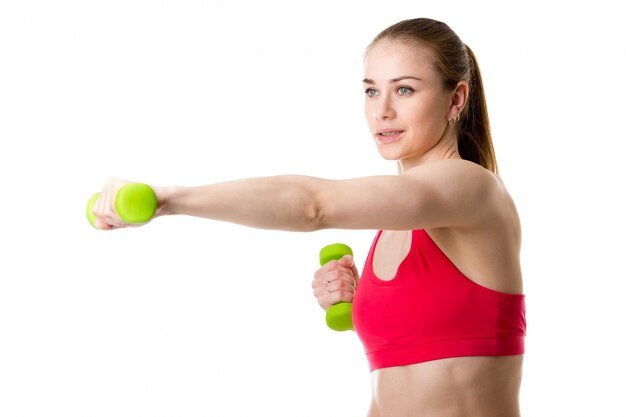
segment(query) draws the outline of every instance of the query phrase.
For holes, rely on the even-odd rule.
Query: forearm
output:
[[[251,227],[291,231],[312,231],[320,228],[319,210],[315,191],[320,180],[304,176],[276,176],[272,177],[252,178],[195,187],[173,187],[155,188],[159,204],[158,215],[167,215],[182,214],[235,223]]]

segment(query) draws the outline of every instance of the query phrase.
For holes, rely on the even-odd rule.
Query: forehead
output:
[[[403,41],[393,40],[381,40],[372,46],[367,53],[364,62],[364,71],[366,78],[374,80],[382,79],[387,80],[402,75],[407,75],[418,76],[421,78],[427,78],[435,75],[434,61],[429,50],[425,47]]]

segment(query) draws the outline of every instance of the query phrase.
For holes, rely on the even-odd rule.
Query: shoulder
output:
[[[419,183],[432,189],[433,194],[452,209],[457,211],[459,218],[466,219],[461,223],[456,224],[473,225],[492,223],[497,219],[509,216],[514,208],[512,200],[499,176],[492,172],[473,162],[459,159],[453,160],[443,160],[421,165],[406,172],[405,175],[415,178],[419,178]]]
[[[452,174],[463,174],[479,175],[490,174],[496,176],[492,172],[473,162],[462,159],[446,159],[425,163],[417,166],[407,171],[406,174],[413,175],[425,172],[446,172]]]
[[[413,168],[405,172],[405,174],[414,178],[419,178],[423,181],[427,181],[443,190],[448,189],[473,194],[495,194],[504,190],[504,185],[498,176],[494,173],[473,162],[461,159],[452,159],[430,162]]]

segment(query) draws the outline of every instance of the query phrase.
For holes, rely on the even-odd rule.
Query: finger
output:
[[[358,269],[357,270],[356,265],[353,264],[351,268],[352,273],[354,278],[354,287],[357,288],[359,284],[360,279],[360,275]]]
[[[321,281],[319,280],[314,283],[313,292],[314,297],[316,297],[320,303],[321,305],[320,299],[321,297],[326,296],[331,293],[331,290],[330,290],[328,281]]]
[[[314,296],[318,298],[329,294],[330,293],[339,291],[349,293],[354,293],[356,288],[355,282],[356,284],[355,272],[358,277],[357,269],[348,268],[335,261],[330,261],[334,263],[327,265],[317,270],[314,274],[314,279],[311,283],[311,287],[313,291]],[[348,265],[353,263],[352,261],[348,260]]]
[[[103,230],[110,230],[110,225],[104,220],[106,216],[105,211],[106,213],[105,207],[107,203],[107,196],[104,187],[100,192],[92,208],[92,211],[96,217],[95,216],[94,224],[98,229]]]
[[[343,291],[346,292],[354,293],[356,288],[355,289],[354,280],[351,278],[345,279],[330,281],[326,285],[326,287],[329,292]]]
[[[116,199],[118,191],[129,181],[124,181],[114,177],[111,177],[107,182],[105,187],[106,191],[107,199],[105,210],[106,210],[106,215],[105,219],[112,227],[112,229],[116,229],[130,226],[120,218],[116,208]]]
[[[97,229],[102,230],[112,230],[112,228],[110,225],[103,221],[98,217],[95,218],[94,223]]]
[[[324,285],[322,285],[316,284],[313,289],[313,295],[317,298],[328,293],[328,290],[326,286]]]
[[[354,297],[352,293],[341,291],[336,291],[319,297],[318,301],[321,307],[326,310],[331,306],[336,304],[340,302],[352,302]]]
[[[351,255],[344,255],[337,263],[336,268],[339,269],[349,272],[353,272],[357,270],[356,269],[353,256]]]
[[[338,268],[325,274],[325,277],[329,282],[342,281],[349,285],[341,288],[356,288],[358,280],[358,272],[355,267],[348,268],[342,267],[336,267]]]
[[[346,291],[338,291],[331,294],[338,294],[339,298],[339,302],[353,302],[354,297],[354,293]]]
[[[313,286],[314,292],[314,296],[318,298],[329,294],[340,289],[342,285],[341,282],[343,281],[333,281],[333,282],[326,280],[317,280]]]
[[[92,211],[96,216],[100,214],[101,213],[101,209],[102,201],[103,197],[102,192],[99,192],[97,197],[92,207]]]
[[[107,218],[107,221],[112,222],[116,216],[115,203],[115,197],[116,191],[113,183],[115,179],[111,179],[113,180],[108,181],[105,188],[106,190],[106,205],[105,209]],[[114,224],[110,223],[112,225]]]
[[[358,281],[360,280],[360,276],[358,270],[355,265],[353,256],[351,255],[345,255],[340,259],[339,263],[340,265],[345,267],[349,269],[352,274],[354,278],[354,287],[358,286]]]

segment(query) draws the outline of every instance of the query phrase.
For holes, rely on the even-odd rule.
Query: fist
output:
[[[325,312],[331,306],[340,302],[352,302],[359,280],[359,274],[354,264],[352,255],[346,255],[337,261],[334,260],[327,263],[315,272],[312,287],[314,295],[317,299],[320,306]]]
[[[110,230],[125,227],[129,227],[138,226],[147,223],[156,213],[154,212],[156,204],[154,189],[144,184],[132,184],[129,189],[125,187],[129,182],[114,178],[110,178],[105,184],[101,192],[92,197],[88,204],[88,210],[92,210],[88,216],[95,228],[102,230]]]

